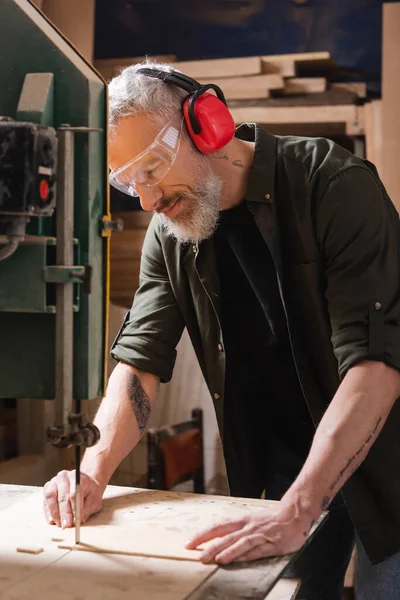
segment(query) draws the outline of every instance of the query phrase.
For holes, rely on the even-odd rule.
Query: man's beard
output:
[[[176,200],[182,199],[182,213],[171,219],[166,215],[162,213],[156,213],[159,219],[165,232],[176,240],[179,244],[196,243],[209,238],[213,235],[217,227],[219,216],[219,207],[223,183],[221,178],[207,170],[203,175],[203,181],[200,176],[197,180],[202,182],[192,186],[188,186],[188,190],[183,190],[172,195],[162,207],[172,206]]]

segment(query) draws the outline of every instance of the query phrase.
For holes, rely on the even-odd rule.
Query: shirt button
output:
[[[218,344],[218,349],[221,353],[223,351],[223,347],[222,344]]]
[[[265,199],[269,200],[271,197],[272,196],[268,193],[266,194],[265,195]]]
[[[381,303],[378,301],[374,303],[376,304],[374,305],[376,310],[379,311],[382,307]]]
[[[214,399],[217,400],[221,397],[220,396],[218,393],[214,393]]]
[[[198,252],[197,251],[197,246],[195,245],[194,244],[192,248],[194,253]]]

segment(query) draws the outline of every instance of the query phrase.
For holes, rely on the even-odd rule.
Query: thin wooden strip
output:
[[[331,56],[329,51],[318,51],[316,52],[295,53],[289,54],[267,55],[262,56],[262,60],[272,60],[279,61],[292,60],[296,62],[325,62],[329,63],[332,62]]]
[[[16,551],[22,553],[35,554],[39,554],[44,551],[44,547],[37,545],[23,545],[25,546],[20,546],[16,547]]]

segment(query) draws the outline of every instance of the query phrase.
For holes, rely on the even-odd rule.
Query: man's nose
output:
[[[163,196],[162,190],[158,186],[154,186],[150,187],[140,185],[136,185],[136,189],[138,193],[141,206],[145,211],[154,211],[159,203]]]

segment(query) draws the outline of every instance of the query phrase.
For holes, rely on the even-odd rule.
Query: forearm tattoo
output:
[[[349,458],[346,464],[340,471],[337,477],[330,486],[330,490],[333,491],[334,489],[343,477],[344,474],[350,470],[349,477],[355,472],[365,457],[366,453],[364,452],[365,448],[369,446],[372,440],[376,436],[379,427],[382,421],[382,417],[379,417],[378,421],[366,440],[356,452],[356,453]]]
[[[134,374],[129,380],[128,387],[128,395],[132,405],[139,429],[140,435],[142,435],[149,421],[151,408],[148,396],[144,390],[138,377]]]

